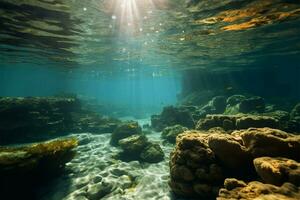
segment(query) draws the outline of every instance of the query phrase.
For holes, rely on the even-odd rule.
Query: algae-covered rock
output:
[[[268,157],[259,157],[261,158],[257,158],[253,161],[256,171],[265,183],[267,183],[275,185],[279,185],[279,186],[286,182],[288,182],[292,183],[296,185],[300,185],[300,163],[290,159],[278,157],[274,158]]]
[[[164,159],[164,155],[163,151],[159,145],[160,144],[151,143],[153,144],[150,144],[141,152],[140,157],[144,162],[155,163],[162,161]]]
[[[235,179],[231,178],[225,180],[224,188],[219,190],[219,195],[216,200],[251,200],[255,199],[260,200],[296,200],[300,199],[300,188],[290,183],[285,183],[280,187],[270,184],[266,184],[256,181],[251,182],[247,184],[245,182]]]
[[[0,98],[0,144],[26,143],[41,140],[45,140],[65,135],[71,132],[82,132],[103,133],[112,132],[120,121],[118,120],[102,116],[92,110],[87,109],[82,101],[75,97],[7,97],[3,98]]]
[[[175,144],[177,135],[184,132],[185,131],[189,129],[180,125],[175,125],[173,126],[167,127],[163,130],[161,135],[162,139],[163,139],[169,142],[170,143],[171,143]]]
[[[203,132],[197,131],[187,131],[177,136],[176,142],[176,147],[171,154],[170,167],[170,180],[169,184],[172,190],[176,194],[186,196],[191,196],[196,197],[199,199],[207,199],[215,197],[217,193],[219,187],[223,181],[223,173],[221,168],[218,164],[214,154],[212,150],[208,147],[208,142],[209,134]]]
[[[266,156],[275,157],[284,157],[292,159],[299,161],[300,159],[300,136],[287,133],[283,131],[275,129],[267,128],[250,128],[246,130],[236,131],[231,134],[239,134],[243,141],[244,146],[248,149],[255,158],[260,157]]]
[[[154,130],[158,131],[162,131],[165,127],[172,126],[178,124],[189,128],[193,128],[194,126],[194,121],[191,113],[187,108],[183,107],[178,107],[169,106],[165,107],[160,115],[152,115],[151,118],[151,125]]]
[[[134,153],[138,153],[142,151],[149,143],[147,137],[144,135],[133,135],[126,138],[119,140],[119,144],[121,148],[122,148],[125,153],[133,154]]]
[[[75,154],[74,148],[77,146],[77,139],[73,138],[68,139],[54,140],[40,143],[36,143],[23,146],[13,147],[0,147],[0,191],[2,191],[1,195],[5,196],[8,195],[13,199],[16,197],[32,198],[33,192],[35,191],[36,187],[46,183],[61,172],[67,162],[73,158]]]
[[[110,144],[114,146],[116,146],[119,144],[119,140],[123,139],[124,138],[128,137],[132,135],[141,134],[142,132],[142,130],[138,123],[133,121],[128,121],[130,122],[126,122],[118,126],[114,131],[111,136]]]
[[[196,129],[199,130],[207,130],[211,128],[217,127],[221,127],[225,130],[246,129],[251,127],[260,128],[267,127],[274,128],[278,128],[280,127],[280,123],[276,118],[269,116],[264,116],[247,114],[227,115],[220,114],[217,114],[213,115],[208,115],[204,118],[199,120],[196,125]]]
[[[238,165],[239,166],[244,169],[243,173],[246,173],[246,169],[252,164],[252,157],[251,155],[243,145],[241,139],[238,138],[228,134],[212,134],[208,139],[208,144],[209,146],[215,154],[222,162],[225,166],[231,169],[236,169]]]
[[[241,101],[239,105],[239,112],[246,113],[252,112],[256,112],[261,113],[265,111],[265,100],[261,97],[250,97],[252,98],[248,98]]]

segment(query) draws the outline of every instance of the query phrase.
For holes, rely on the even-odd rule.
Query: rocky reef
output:
[[[117,156],[119,159],[127,161],[137,160],[142,162],[155,163],[162,161],[164,158],[164,153],[162,149],[159,144],[149,141],[145,134],[143,133],[141,128],[138,123],[133,121],[124,122],[115,129],[111,136],[110,143],[113,146],[119,146],[122,150]]]
[[[86,132],[101,133],[112,132],[116,127],[119,122],[119,120],[104,117],[93,111],[86,108],[78,98],[74,97],[34,97],[18,98],[7,97],[3,98],[0,98],[0,144],[5,144],[23,142],[32,142],[38,140],[53,138],[59,136],[65,135],[71,132]]]
[[[46,183],[61,172],[64,169],[65,163],[69,162],[74,157],[76,152],[73,150],[78,144],[77,139],[74,138],[55,140],[15,147],[0,147],[0,176],[1,182],[0,187],[1,195],[8,197],[11,199],[22,196],[23,198],[27,197],[32,199],[36,198],[34,193],[35,187],[38,187]]]
[[[299,170],[300,153],[300,136],[287,133],[278,129],[266,128],[250,128],[248,129],[237,130],[229,134],[215,130],[209,132],[201,131],[187,131],[177,136],[176,146],[171,155],[170,164],[170,172],[171,178],[169,184],[175,194],[183,196],[196,197],[199,199],[214,199],[219,195],[219,199],[226,198],[235,198],[235,191],[231,193],[228,189],[233,190],[233,188],[247,187],[247,183],[235,181],[235,184],[230,184],[225,181],[225,187],[227,190],[219,190],[225,178],[235,178],[245,180],[262,180],[266,183],[270,183],[280,185],[286,182],[293,184],[300,185],[298,174]],[[273,191],[268,192],[273,195],[278,195]],[[295,195],[299,195],[299,191],[296,191]],[[235,185],[234,187],[229,185]]]

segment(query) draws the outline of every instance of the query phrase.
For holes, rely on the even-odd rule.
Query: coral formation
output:
[[[175,144],[177,135],[181,133],[183,133],[183,132],[188,130],[189,129],[180,125],[175,125],[173,126],[172,126],[164,128],[161,134],[162,139],[165,139],[163,140],[170,142],[168,143],[172,143]]]

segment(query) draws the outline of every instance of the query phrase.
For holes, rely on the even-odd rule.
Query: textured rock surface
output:
[[[300,185],[300,163],[290,159],[282,158],[261,157],[259,158],[254,159],[254,165],[257,172],[264,182],[276,185],[281,185],[286,182],[288,182],[292,183],[296,185]]]
[[[8,195],[13,199],[16,197],[23,195],[22,197],[33,198],[32,193],[36,187],[46,183],[61,172],[67,162],[69,162],[75,155],[75,151],[72,150],[77,146],[77,141],[74,137],[69,139],[57,140],[49,141],[41,143],[37,143],[19,147],[0,147],[0,180],[1,178],[0,187],[1,195],[5,196]],[[18,190],[17,194],[15,190]]]
[[[196,129],[199,130],[207,130],[214,127],[221,127],[226,130],[245,129],[252,127],[259,128],[267,127],[274,128],[278,128],[279,126],[279,122],[276,118],[269,116],[262,116],[245,114],[229,115],[218,114],[216,115],[208,115],[204,118],[199,120],[196,125]]]
[[[225,177],[245,178],[246,180],[258,178],[253,164],[253,160],[258,157],[267,156],[280,156],[298,160],[300,159],[300,136],[291,134],[276,129],[266,128],[250,128],[245,130],[237,130],[228,135],[223,131],[218,129],[214,129],[208,132],[194,131],[187,131],[182,134],[178,135],[175,148],[171,155],[170,168],[170,186],[176,195],[193,196],[199,199],[207,199],[216,197],[216,190],[220,187]],[[293,174],[298,173],[298,167],[290,171],[293,183],[299,182],[298,177]],[[245,186],[247,184],[235,181],[226,184],[228,188],[234,188],[235,185]],[[289,167],[296,167],[292,163]]]
[[[299,152],[300,148],[300,136],[287,133],[283,131],[275,129],[267,128],[250,128],[246,130],[236,131],[231,134],[234,135],[240,135],[243,141],[244,145],[251,153],[255,157],[269,156],[274,157],[280,156],[278,157],[284,157],[292,159],[299,161],[300,160],[300,156]]]
[[[169,142],[174,144],[176,142],[176,138],[178,134],[183,133],[183,132],[188,130],[187,128],[180,125],[176,125],[168,127],[167,127],[162,131],[161,135],[162,139],[163,139]]]
[[[131,122],[125,122],[117,127],[114,131],[111,136],[110,144],[114,146],[116,146],[119,144],[119,140],[123,139],[132,135],[141,134],[142,132],[142,130],[138,123],[133,121],[129,121]]]
[[[162,131],[165,127],[172,126],[178,124],[189,128],[193,128],[194,126],[194,121],[191,114],[189,110],[184,107],[179,107],[167,106],[169,107],[165,107],[160,115],[152,115],[151,118],[151,125],[154,130],[158,131]]]
[[[4,98],[0,98],[0,144],[18,143],[27,142],[33,142],[37,140],[43,140],[67,134],[70,132],[80,132],[84,131],[96,133],[101,133],[112,132],[116,127],[119,122],[118,120],[103,117],[96,113],[85,108],[80,100],[74,97],[36,97],[18,98],[6,97]]]
[[[175,193],[179,195],[190,196],[196,196],[204,199],[213,197],[217,195],[218,187],[223,180],[223,176],[222,171],[220,167],[216,161],[215,156],[211,149],[207,145],[209,134],[197,131],[186,131],[185,133],[181,134],[177,137],[176,148],[171,154],[170,167],[171,178],[169,184],[172,189]]]
[[[247,184],[245,182],[230,178],[225,180],[224,187],[226,187],[219,190],[219,195],[216,200],[254,200],[252,199],[259,200],[296,200],[300,199],[300,188],[290,183],[285,183],[280,187],[255,181],[251,182]]]

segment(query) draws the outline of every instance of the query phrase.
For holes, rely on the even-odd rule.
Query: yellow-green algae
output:
[[[0,147],[0,175],[4,175],[5,172],[7,176],[7,172],[16,173],[27,171],[31,171],[43,169],[53,169],[62,167],[63,165],[74,157],[75,153],[72,149],[78,145],[78,142],[76,138],[69,138],[65,139],[54,140],[17,147]]]

